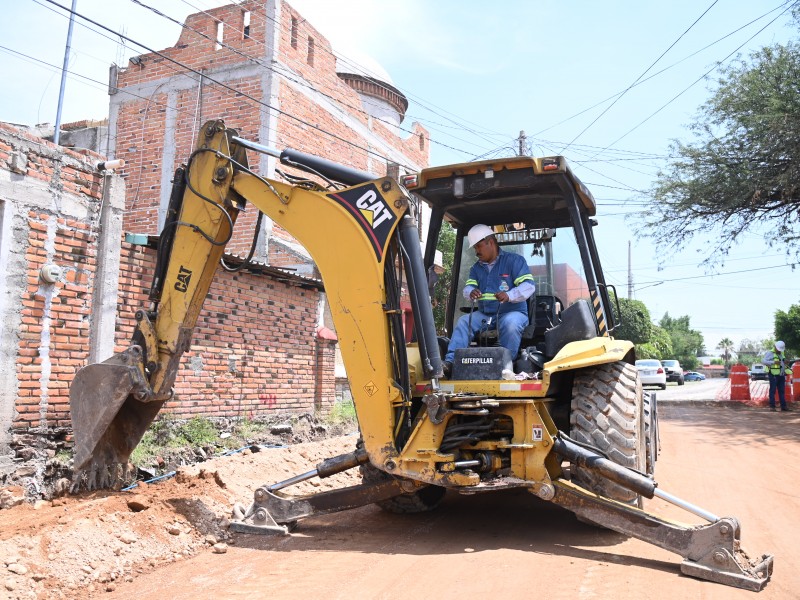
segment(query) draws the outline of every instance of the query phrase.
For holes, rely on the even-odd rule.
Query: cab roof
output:
[[[445,219],[458,228],[466,227],[479,223],[494,225],[525,222],[528,226],[543,227],[563,227],[572,225],[567,207],[569,198],[574,191],[588,216],[596,215],[596,203],[591,193],[572,172],[563,156],[541,158],[518,156],[428,168],[404,179],[408,189],[417,194],[433,209],[443,211]]]

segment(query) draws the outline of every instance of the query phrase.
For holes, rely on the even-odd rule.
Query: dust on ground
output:
[[[118,492],[100,491],[20,504],[0,511],[0,599],[49,599],[98,597],[115,589],[120,582],[129,581],[164,564],[182,560],[202,552],[223,553],[234,540],[228,531],[229,520],[234,503],[250,504],[256,486],[278,482],[311,470],[324,459],[356,450],[357,435],[351,435],[275,448],[260,448],[256,453],[249,449],[178,469],[176,477],[151,484],[139,483],[133,490]],[[353,470],[325,479],[315,478],[292,487],[289,491],[299,494],[346,486],[358,482],[358,471]],[[0,494],[22,493],[22,489],[0,488]]]

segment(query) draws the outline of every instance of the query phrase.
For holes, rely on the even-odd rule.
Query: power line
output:
[[[787,0],[787,1],[745,24],[681,59],[643,79],[633,86],[637,87],[671,69],[713,46],[764,18],[787,4],[795,2],[797,0]],[[566,118],[535,133],[535,136],[547,131],[572,120],[601,105],[621,95],[624,91],[614,94]]]
[[[703,80],[711,73],[719,68],[728,59],[735,54],[749,42],[780,18],[784,14],[792,7],[788,5],[785,9],[763,27],[746,40],[735,49],[702,75],[696,80],[643,120],[625,133],[609,144],[604,150],[609,148],[626,137],[671,104],[686,92],[698,83]]]
[[[579,138],[601,118],[631,89],[682,39],[716,4],[720,0],[714,0],[710,6],[667,48],[663,53],[620,94],[616,97],[612,103],[607,107],[588,125],[579,133],[573,139],[569,144],[563,148],[562,153],[568,149],[574,141]]]

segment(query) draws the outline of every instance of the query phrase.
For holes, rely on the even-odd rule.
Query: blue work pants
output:
[[[480,331],[493,330],[497,327],[494,321],[498,315],[487,315],[479,311],[474,311],[471,316],[471,332],[470,328],[470,314],[465,314],[460,317],[454,329],[444,360],[453,363],[455,349],[468,347],[471,339]],[[528,314],[518,310],[499,314],[499,343],[510,351],[513,359],[518,355],[522,332],[528,324]]]
[[[775,393],[777,389],[780,405],[782,410],[786,410],[787,408],[785,397],[785,375],[775,375],[771,373],[769,375],[769,406],[774,409],[776,407],[775,400]]]

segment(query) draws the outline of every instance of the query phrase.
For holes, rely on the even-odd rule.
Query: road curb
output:
[[[763,411],[768,406],[762,405],[757,405],[749,404],[737,401],[723,400],[689,400],[667,399],[662,400],[657,398],[657,405],[660,407],[668,406],[673,407],[691,406],[702,407],[717,407],[739,409],[759,410]]]

